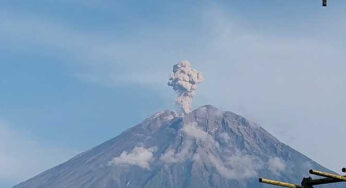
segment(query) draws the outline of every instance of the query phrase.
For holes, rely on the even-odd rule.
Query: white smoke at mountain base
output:
[[[199,128],[196,122],[192,122],[194,123],[187,124],[183,126],[182,131],[187,137],[183,139],[182,145],[182,149],[178,151],[177,151],[173,148],[168,149],[160,158],[163,162],[168,163],[180,163],[185,162],[187,159],[195,157],[193,155],[193,148],[194,144],[201,145],[205,147],[210,148],[214,147],[219,148],[219,144],[214,140],[212,136],[203,130]]]
[[[201,144],[206,147],[212,148],[213,147],[219,148],[219,143],[215,141],[213,137],[207,132],[203,130],[199,127],[198,126],[197,122],[192,122],[194,123],[185,124],[182,129],[183,133],[189,137],[195,139],[197,142],[197,144]]]
[[[203,130],[199,128],[196,122],[192,122],[194,123],[185,124],[182,128],[182,130],[187,136],[195,138],[199,140],[209,140],[207,139],[213,140],[213,138],[208,133]]]
[[[212,154],[207,154],[208,158],[208,159],[212,165],[216,168],[219,174],[226,178],[230,179],[239,180],[237,181],[245,180],[251,178],[257,177],[257,171],[260,167],[260,165],[254,158],[249,155],[236,155],[229,157],[229,159],[225,161],[222,161],[218,158]]]
[[[182,149],[179,151],[174,150],[176,149],[171,148],[166,151],[161,157],[160,160],[164,162],[165,163],[182,163],[186,161],[187,159],[191,157],[192,153],[193,144],[192,140],[187,140],[182,143]]]
[[[142,147],[135,147],[131,152],[123,151],[120,155],[119,157],[114,157],[109,163],[109,165],[119,165],[123,164],[131,165],[135,165],[145,169],[150,169],[150,161],[151,161],[153,157],[153,153],[156,149],[155,147],[147,148],[149,149]]]
[[[269,159],[268,164],[269,170],[271,170],[274,174],[278,175],[285,170],[286,166],[285,162],[279,158],[278,157],[274,157]]]
[[[181,109],[184,114],[188,113],[191,111],[192,101],[194,95],[197,88],[197,84],[203,81],[202,73],[192,68],[190,63],[188,62],[190,61],[182,61],[177,64],[173,66],[173,71],[169,79],[168,85],[173,87],[173,88],[177,93],[178,95],[176,99],[177,104],[179,105]]]

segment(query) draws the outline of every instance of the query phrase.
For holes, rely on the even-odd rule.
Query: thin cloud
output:
[[[280,173],[286,169],[286,165],[284,161],[277,157],[274,157],[269,159],[268,164],[269,170],[270,170],[275,174],[279,175]]]
[[[208,154],[208,158],[211,163],[223,177],[230,179],[233,179],[238,181],[242,181],[246,179],[257,177],[257,170],[261,167],[257,161],[257,160],[252,157],[248,155],[236,155],[230,156],[227,160],[223,162],[219,159],[211,154]]]
[[[274,28],[265,32],[261,23],[249,23],[237,20],[231,14],[227,8],[214,7],[205,10],[205,16],[201,18],[201,25],[208,30],[201,30],[190,34],[186,41],[176,40],[185,44],[175,43],[171,42],[180,37],[173,33],[180,31],[182,27],[170,28],[170,35],[163,35],[167,30],[159,27],[155,28],[142,37],[134,36],[126,41],[116,41],[116,37],[106,36],[101,37],[96,34],[78,30],[70,26],[28,16],[9,15],[2,16],[0,23],[1,28],[0,35],[3,41],[17,41],[18,45],[29,44],[38,44],[44,48],[49,47],[60,49],[66,54],[66,59],[78,65],[75,71],[78,78],[95,83],[110,85],[135,83],[158,89],[165,97],[170,89],[164,84],[158,87],[158,80],[166,81],[168,75],[155,73],[168,71],[173,63],[181,59],[190,59],[197,68],[204,73],[205,81],[199,88],[199,93],[195,98],[195,104],[200,105],[207,103],[243,114],[257,121],[281,140],[316,160],[327,167],[338,170],[343,161],[343,157],[338,157],[331,161],[328,154],[332,153],[336,156],[344,156],[346,151],[337,149],[343,147],[339,140],[343,139],[346,132],[344,124],[345,89],[346,77],[344,73],[346,66],[344,62],[346,58],[343,32],[345,29],[343,15],[333,15],[333,21],[322,21],[310,28],[309,23],[305,23],[304,29],[292,27],[289,31],[281,31],[268,22],[268,27]],[[315,129],[314,134],[307,145],[305,138],[305,133]],[[154,40],[156,35],[161,35],[160,42]],[[308,147],[312,144],[321,145],[321,147]],[[321,143],[320,137],[328,138]],[[331,145],[336,147],[327,147]]]
[[[9,126],[4,123],[0,123],[0,170],[0,180],[6,182],[11,182],[14,184],[18,183],[32,177],[34,175],[39,173],[60,163],[76,154],[78,152],[67,149],[55,147],[48,147],[43,145],[32,137],[25,134],[17,131],[13,128]]]
[[[169,73],[162,73],[160,68],[162,63],[156,58],[162,56],[159,55],[154,58],[149,54],[158,53],[164,49],[152,44],[158,41],[146,41],[138,36],[125,40],[117,35],[107,36],[94,32],[86,32],[70,25],[58,21],[41,18],[31,15],[14,15],[6,11],[2,11],[6,13],[0,15],[0,39],[6,43],[11,47],[18,51],[24,50],[27,52],[28,48],[22,49],[23,46],[36,46],[28,50],[38,50],[40,51],[49,49],[51,55],[61,58],[63,57],[67,64],[73,64],[76,78],[89,82],[99,84],[110,86],[125,84],[133,84],[156,85],[158,83],[165,85]],[[140,64],[138,58],[142,58]],[[149,69],[145,68],[148,66],[152,67]],[[135,52],[136,56],[132,56]]]

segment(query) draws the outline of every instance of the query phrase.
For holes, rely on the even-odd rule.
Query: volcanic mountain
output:
[[[303,176],[307,176],[307,172],[310,168],[328,171],[328,170],[307,157],[279,141],[261,127],[234,113],[222,111],[212,106],[208,105],[199,108],[182,117],[171,111],[163,111],[155,114],[136,126],[124,132],[118,136],[92,149],[78,155],[68,161],[13,187],[16,188],[156,188],[252,188],[271,187],[258,183],[258,176],[267,177],[299,184]],[[341,187],[341,184],[334,184],[335,188]],[[333,187],[329,185],[319,187]]]

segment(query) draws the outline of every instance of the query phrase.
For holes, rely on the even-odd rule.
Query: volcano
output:
[[[163,111],[155,114],[136,126],[124,132],[118,136],[96,147],[78,155],[68,161],[13,187],[16,188],[157,188],[258,188],[271,186],[258,184],[258,177],[266,177],[299,184],[302,177],[307,176],[309,169],[329,170],[281,142],[258,125],[234,113],[222,111],[212,106],[208,105],[199,108],[182,117],[171,111]],[[319,186],[322,187],[330,187],[339,188],[342,184]]]

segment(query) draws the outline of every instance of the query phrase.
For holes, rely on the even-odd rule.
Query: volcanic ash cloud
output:
[[[173,71],[169,79],[168,85],[173,87],[173,88],[176,92],[178,95],[176,99],[176,102],[184,114],[189,113],[191,110],[192,103],[193,97],[197,88],[197,84],[203,81],[202,73],[192,68],[190,63],[188,62],[190,61],[182,61],[177,64],[173,66]]]

